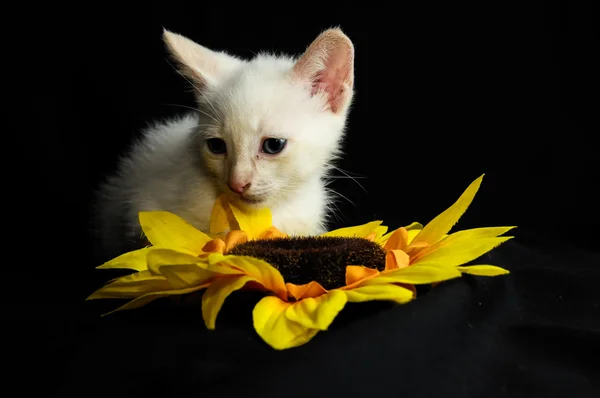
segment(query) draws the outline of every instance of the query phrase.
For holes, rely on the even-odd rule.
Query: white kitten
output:
[[[274,226],[291,235],[315,234],[325,231],[330,201],[325,179],[335,158],[340,155],[340,147],[353,94],[354,66],[354,46],[340,29],[329,29],[320,34],[299,58],[261,54],[250,60],[243,60],[225,53],[212,51],[182,36],[165,30],[164,37],[170,55],[177,61],[180,72],[196,90],[198,113],[163,122],[145,131],[144,138],[135,144],[127,157],[121,159],[118,173],[108,179],[99,192],[97,225],[103,256],[114,256],[131,249],[141,235],[138,219],[139,211],[166,210],[179,215],[199,229],[207,231],[212,207],[217,196],[224,192],[241,207],[268,207],[272,210]]]

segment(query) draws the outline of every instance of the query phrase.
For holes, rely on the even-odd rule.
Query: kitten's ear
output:
[[[178,64],[178,71],[192,82],[197,89],[203,89],[207,86],[216,85],[218,81],[234,71],[240,65],[242,61],[232,56],[222,52],[216,52],[198,44],[184,36],[163,29],[163,39],[170,55]]]
[[[350,39],[338,28],[323,31],[312,43],[296,63],[293,70],[295,75],[312,83],[312,94],[324,92],[328,101],[328,107],[334,114],[346,109],[352,97],[354,78],[354,46]]]

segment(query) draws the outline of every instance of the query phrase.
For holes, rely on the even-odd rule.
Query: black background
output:
[[[208,47],[247,57],[260,50],[299,53],[325,28],[339,25],[353,41],[356,49],[356,98],[350,118],[343,162],[339,166],[360,178],[364,190],[348,179],[337,180],[335,188],[354,203],[340,201],[342,220],[335,227],[381,219],[393,228],[414,221],[427,222],[453,202],[473,179],[486,172],[482,188],[457,228],[516,224],[517,245],[504,251],[507,261],[530,270],[515,278],[519,298],[527,297],[530,314],[539,315],[549,324],[571,325],[575,329],[598,332],[591,319],[600,317],[599,299],[589,291],[596,290],[599,264],[589,251],[598,251],[598,168],[596,139],[599,131],[597,93],[598,50],[591,3],[527,2],[503,4],[441,2],[393,6],[350,7],[348,3],[280,4],[276,7],[234,6],[172,1],[167,3],[88,3],[71,6],[53,4],[6,13],[7,22],[19,22],[6,34],[5,63],[16,69],[4,78],[26,98],[13,102],[8,118],[11,139],[16,139],[16,162],[9,153],[5,184],[11,193],[7,216],[15,236],[10,245],[24,265],[8,274],[7,290],[14,304],[9,315],[21,331],[38,332],[17,350],[18,363],[34,369],[51,384],[70,379],[67,364],[73,366],[70,355],[84,345],[83,323],[89,330],[93,321],[81,321],[82,299],[105,278],[95,272],[87,229],[90,195],[103,176],[115,168],[117,158],[150,121],[186,111],[176,105],[193,106],[192,91],[167,62],[161,37],[162,27],[187,36]],[[542,391],[558,379],[546,365],[545,348],[532,360],[542,364],[538,380],[526,372],[485,393],[525,394]],[[595,378],[582,370],[583,385],[572,381],[561,384],[567,394],[593,384]],[[593,333],[568,365],[576,372],[589,342],[599,342]],[[560,249],[564,254],[514,254],[534,250]],[[552,303],[562,285],[563,305],[559,311]],[[521,358],[519,363],[506,360],[507,368],[516,369],[527,361]],[[558,316],[571,311],[569,320]],[[21,119],[10,118],[23,110]]]

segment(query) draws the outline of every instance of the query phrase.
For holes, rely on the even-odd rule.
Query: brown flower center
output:
[[[315,281],[319,282],[324,288],[329,289],[345,286],[346,265],[360,265],[381,270],[385,268],[386,251],[379,245],[364,238],[355,238],[319,236],[315,237],[303,237],[277,238],[265,240],[256,240],[237,245],[226,254],[245,256],[250,256],[264,260],[279,270],[286,281],[299,285]]]

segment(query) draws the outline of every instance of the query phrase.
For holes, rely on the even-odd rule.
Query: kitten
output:
[[[215,199],[223,192],[241,208],[270,207],[274,225],[289,235],[319,234],[325,231],[331,202],[326,183],[331,164],[341,153],[341,144],[353,95],[354,67],[354,47],[350,39],[338,28],[323,31],[299,58],[261,54],[250,60],[243,60],[223,52],[217,52],[200,45],[181,35],[165,30],[163,36],[169,55],[177,62],[178,70],[193,88],[196,94],[198,112],[158,123],[144,132],[143,137],[120,162],[117,174],[109,177],[99,190],[97,219],[102,255],[112,257],[134,248],[141,235],[138,219],[139,211],[164,210],[177,214],[200,230],[208,231],[210,215]]]

